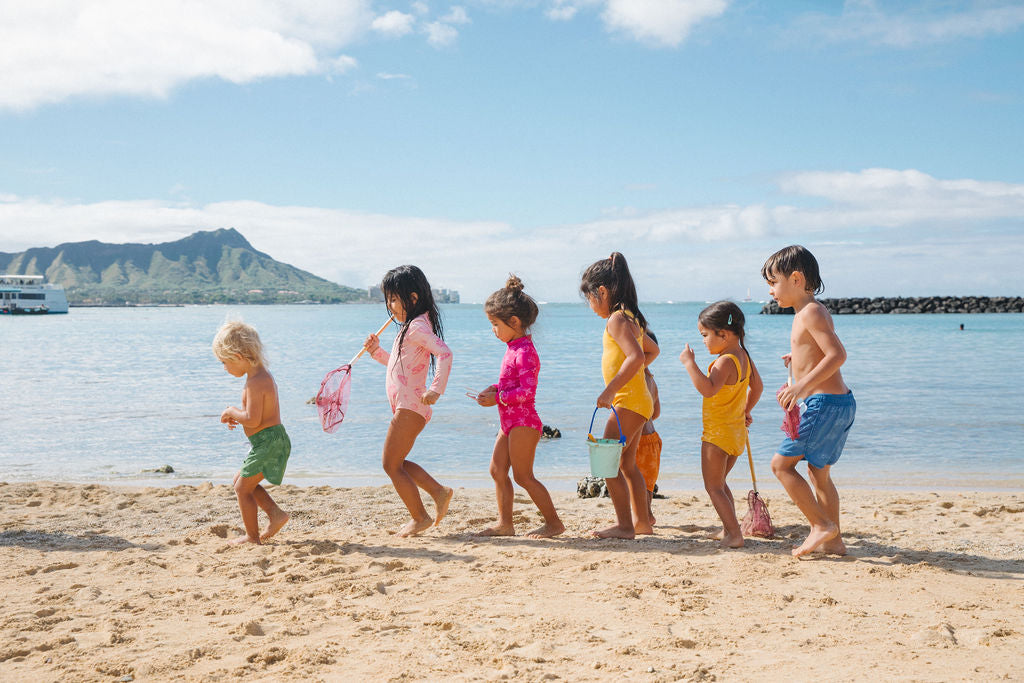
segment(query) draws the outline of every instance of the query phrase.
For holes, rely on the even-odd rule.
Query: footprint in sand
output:
[[[229,525],[221,524],[209,527],[209,532],[221,538],[227,538]]]

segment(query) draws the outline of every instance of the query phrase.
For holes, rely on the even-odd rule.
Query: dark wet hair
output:
[[[580,292],[584,297],[597,296],[599,287],[603,286],[609,291],[609,303],[611,311],[621,310],[631,313],[643,331],[647,329],[647,321],[640,311],[635,285],[628,268],[625,257],[620,252],[612,252],[609,258],[600,260],[594,263],[585,270],[581,279]]]
[[[807,291],[819,294],[825,289],[820,277],[818,264],[811,252],[801,245],[792,245],[776,252],[767,259],[761,269],[762,276],[767,281],[773,273],[787,278],[794,272],[801,272],[804,277]]]
[[[427,314],[434,334],[443,340],[443,328],[439,311],[434,299],[429,283],[421,270],[413,265],[403,265],[387,271],[382,280],[380,286],[386,300],[395,295],[400,301],[406,313],[406,319],[401,326],[398,348],[400,352],[411,321],[423,314]],[[431,370],[435,365],[435,357],[431,355]]]
[[[723,300],[711,304],[701,311],[698,317],[698,322],[704,327],[713,331],[729,331],[734,333],[739,339],[742,348],[750,357],[745,345],[745,317],[739,306],[731,301]]]
[[[535,321],[538,315],[538,307],[535,301],[523,291],[524,287],[523,282],[514,274],[510,274],[504,288],[496,291],[489,296],[484,305],[484,310],[487,315],[495,317],[507,324],[514,315],[519,321],[524,334]]]

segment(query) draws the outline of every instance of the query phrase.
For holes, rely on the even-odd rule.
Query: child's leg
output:
[[[841,538],[841,527],[839,519],[840,513],[840,504],[839,495],[830,475],[830,465],[819,469],[809,465],[808,473],[816,491],[816,497],[820,507],[824,510],[825,514],[835,525],[837,529],[837,535],[820,546],[824,552],[837,555],[846,555],[847,550]]]
[[[652,506],[653,494],[652,490],[647,490],[647,505],[648,517],[652,527],[656,524],[656,520],[654,515]]]
[[[417,485],[429,494],[434,501],[436,511],[433,525],[437,526],[446,515],[453,495],[453,489],[443,486],[420,466],[412,461],[407,460],[403,463],[405,470]]]
[[[792,551],[793,555],[798,557],[812,552],[825,542],[834,538],[838,533],[838,528],[829,518],[818,502],[810,487],[801,475],[795,470],[802,457],[789,457],[776,453],[771,462],[772,470],[794,502],[810,523],[810,533],[803,543]]]
[[[494,447],[490,467],[490,473],[495,482],[498,511],[498,520],[496,525],[479,532],[484,536],[505,536],[514,535],[514,528],[512,518],[514,490],[509,474],[511,463],[509,455],[508,436],[499,431]]]
[[[259,508],[263,510],[267,515],[269,521],[267,530],[260,536],[261,541],[265,541],[277,533],[289,520],[290,516],[279,507],[262,485],[257,485],[253,491],[254,498]]]
[[[532,531],[528,532],[528,536],[536,538],[547,538],[563,533],[565,528],[556,511],[548,491],[535,477],[533,470],[536,448],[540,438],[540,432],[530,427],[520,426],[511,428],[508,438],[508,453],[515,482],[526,490],[544,518],[544,525]]]
[[[383,448],[382,461],[384,469],[392,481],[393,485],[412,517],[412,521],[403,526],[397,533],[401,536],[413,535],[427,529],[433,521],[424,507],[417,488],[417,483],[407,470],[405,459],[412,448],[418,435],[425,425],[425,419],[420,415],[407,409],[399,409],[395,413],[390,423]]]
[[[628,440],[620,462],[620,469],[627,485],[632,511],[632,520],[636,534],[653,534],[654,530],[647,513],[647,490],[644,478],[636,462],[636,453],[642,428],[642,424],[640,429]]]
[[[713,444],[702,441],[701,448],[701,467],[705,488],[723,524],[723,534],[720,545],[724,548],[736,548],[744,546],[743,536],[736,516],[734,499],[726,483],[727,475],[738,458],[729,455]]]
[[[246,533],[246,536],[230,541],[234,544],[249,542],[250,543],[260,544],[260,539],[258,525],[258,507],[253,492],[263,478],[262,474],[253,475],[245,478],[240,474],[234,478],[234,488]]]
[[[627,409],[617,409],[623,432],[627,438],[627,445],[620,459],[620,468],[616,477],[606,479],[607,488],[615,510],[616,518],[616,526],[593,532],[598,538],[634,538],[637,533],[652,533],[653,530],[647,520],[638,528],[634,523],[631,513],[631,504],[634,490],[642,496],[646,490],[642,475],[636,467],[635,456],[636,442],[647,418]],[[605,427],[604,438],[619,439],[619,430],[614,415],[610,415]]]

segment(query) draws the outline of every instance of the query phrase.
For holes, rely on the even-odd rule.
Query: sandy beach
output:
[[[447,520],[418,538],[399,538],[389,533],[405,521],[405,510],[391,488],[277,487],[273,495],[292,515],[291,523],[266,546],[230,546],[226,540],[241,531],[233,490],[223,484],[139,489],[51,483],[0,483],[0,542],[4,603],[0,635],[0,679],[6,681],[109,680],[751,680],[762,677],[831,680],[1021,680],[1024,657],[1024,493],[917,493],[847,492],[842,502],[848,557],[794,560],[788,549],[807,532],[797,509],[779,492],[767,496],[781,539],[748,539],[746,548],[725,552],[706,536],[717,520],[703,492],[665,492],[669,498],[655,501],[658,535],[634,541],[599,541],[587,537],[588,531],[613,519],[609,501],[556,494],[555,501],[569,530],[560,539],[481,539],[471,534],[495,519],[492,491],[458,488]],[[540,523],[535,507],[517,490],[516,523],[520,534]]]

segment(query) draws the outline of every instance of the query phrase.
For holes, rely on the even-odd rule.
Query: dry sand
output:
[[[241,530],[233,492],[228,486],[129,489],[94,485],[0,483],[0,556],[4,602],[0,632],[0,681],[91,680],[644,680],[991,680],[1024,678],[1024,493],[847,493],[842,501],[849,557],[794,560],[788,548],[807,532],[799,513],[780,492],[768,495],[781,540],[750,540],[742,550],[723,551],[705,537],[716,519],[703,493],[676,493],[655,502],[658,535],[635,541],[598,541],[586,532],[613,519],[609,501],[555,495],[568,532],[555,540],[479,539],[470,534],[494,520],[493,492],[486,489],[458,489],[447,520],[421,537],[404,539],[388,533],[405,521],[404,508],[391,488],[276,487],[273,494],[293,520],[270,545],[234,547],[225,540]],[[535,507],[517,492],[516,520],[519,533],[540,524]]]

